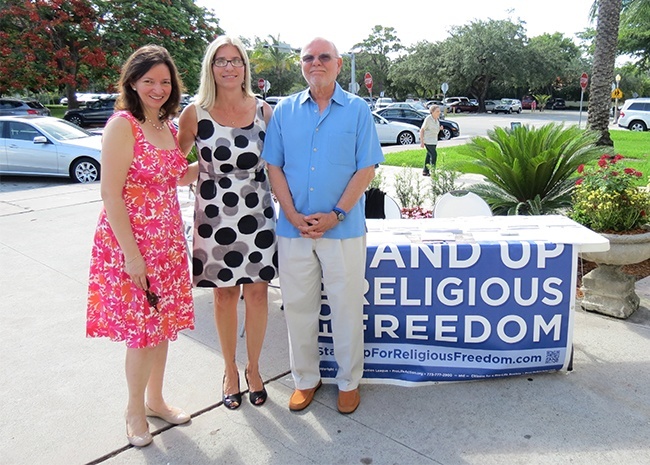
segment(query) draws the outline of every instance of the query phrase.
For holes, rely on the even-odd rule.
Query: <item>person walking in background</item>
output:
[[[308,407],[321,383],[318,339],[321,302],[321,277],[331,310],[332,328],[335,358],[338,365],[336,380],[339,389],[338,408],[341,413],[352,413],[360,403],[359,384],[363,374],[363,292],[366,257],[364,192],[374,176],[375,165],[384,160],[370,111],[364,100],[343,90],[336,81],[342,65],[342,60],[334,44],[324,38],[316,38],[302,49],[301,60],[302,73],[309,87],[304,91],[285,98],[277,104],[269,127],[262,156],[267,162],[272,187],[282,209],[277,223],[280,282],[289,337],[291,369],[296,388],[289,402],[290,410],[297,411]]]
[[[189,167],[177,141],[175,129],[169,118],[179,107],[182,85],[175,64],[165,48],[151,45],[140,48],[131,55],[123,67],[119,83],[120,94],[115,105],[116,112],[109,120],[103,133],[102,148],[101,196],[103,204],[94,238],[90,268],[87,319],[87,337],[108,337],[115,341],[125,341],[127,347],[125,368],[128,391],[128,402],[125,415],[127,438],[133,446],[146,446],[153,440],[145,416],[155,416],[175,425],[190,421],[190,416],[180,409],[168,405],[163,398],[162,390],[169,340],[176,340],[179,331],[194,328],[194,311],[188,261],[176,188],[178,184],[185,185],[196,179],[198,169],[196,165]]]
[[[431,168],[435,169],[437,158],[437,150],[438,134],[443,128],[439,122],[441,111],[439,105],[431,105],[430,110],[429,108],[430,114],[425,119],[420,129],[420,145],[422,148],[426,147],[426,155],[422,174],[429,177]]]
[[[272,111],[269,105],[255,97],[251,88],[250,62],[241,40],[221,35],[209,45],[203,59],[200,85],[196,101],[184,109],[179,121],[179,140],[185,154],[196,144],[200,167],[196,196],[193,244],[193,277],[195,286],[214,288],[214,305],[215,319],[225,365],[222,388],[223,404],[230,409],[239,408],[242,400],[236,356],[237,336],[237,305],[242,291],[246,309],[245,327],[248,362],[244,372],[251,404],[259,407],[267,400],[267,393],[258,367],[268,320],[268,283],[277,276],[277,247],[275,233],[275,213],[264,161],[260,158],[267,124]]]

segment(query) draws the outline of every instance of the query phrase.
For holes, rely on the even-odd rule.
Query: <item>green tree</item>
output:
[[[570,85],[579,85],[579,77],[584,70],[589,69],[581,56],[581,50],[572,40],[559,33],[543,34],[530,39],[526,47],[526,61],[525,74],[528,92],[540,92],[552,94],[554,90]]]
[[[408,50],[408,54],[401,57],[396,60],[391,67],[389,73],[389,78],[392,82],[394,87],[399,95],[406,95],[413,92],[417,97],[426,98],[436,96],[440,91],[441,84],[444,82],[444,77],[441,71],[443,67],[439,43],[420,42]]]
[[[388,75],[391,64],[390,54],[396,54],[404,50],[394,28],[376,25],[369,36],[361,42],[358,43],[353,46],[357,62],[357,72],[362,73],[371,72],[373,79],[373,93],[378,94],[383,91],[390,93],[391,89],[391,84]],[[339,75],[339,83],[345,83],[350,80],[344,76]],[[356,77],[358,83],[360,78]],[[346,84],[343,88],[347,88]]]
[[[628,54],[637,58],[636,65],[645,70],[650,70],[650,0],[623,0],[620,20],[619,43],[619,53]]]
[[[111,51],[109,62],[111,68],[106,70],[104,82],[107,86],[116,82],[121,65],[133,51],[143,45],[154,43],[165,47],[172,55],[186,87],[192,92],[198,87],[201,63],[206,46],[218,35],[223,33],[212,13],[204,8],[196,6],[193,0],[140,0],[135,9],[131,0],[96,0],[103,23],[102,38],[104,49]]]
[[[279,34],[277,37],[269,36],[270,41],[262,41],[257,39],[250,56],[252,67],[253,79],[263,78],[271,83],[272,95],[287,95],[290,91],[295,83],[296,79],[300,79],[299,57],[297,52],[281,41]]]
[[[521,22],[515,23],[508,20],[493,20],[483,21],[479,20],[463,26],[455,26],[451,28],[450,37],[443,42],[440,49],[443,63],[442,75],[447,76],[450,87],[450,93],[468,93],[479,100],[480,110],[485,112],[484,101],[491,85],[497,81],[514,87],[523,80],[525,65],[525,49],[526,37]]]

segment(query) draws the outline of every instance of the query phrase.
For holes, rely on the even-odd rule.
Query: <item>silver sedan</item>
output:
[[[100,177],[101,136],[89,132],[73,124],[58,118],[41,116],[0,116],[0,175],[23,175],[69,177],[75,182],[86,183],[97,181]]]
[[[373,116],[378,137],[381,144],[390,144],[409,145],[419,143],[419,128],[411,124],[386,120],[385,118],[373,112]]]

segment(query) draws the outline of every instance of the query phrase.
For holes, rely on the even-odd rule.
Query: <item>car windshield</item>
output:
[[[38,126],[53,137],[61,141],[79,139],[91,136],[93,136],[93,134],[83,129],[64,120],[51,119],[46,121],[39,121]]]

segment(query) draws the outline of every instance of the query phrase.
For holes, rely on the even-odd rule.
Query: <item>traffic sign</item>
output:
[[[441,91],[442,89],[443,94],[446,94],[448,90],[448,84],[447,82],[443,82],[441,86]]]
[[[263,90],[265,86],[265,79],[261,78],[258,81],[258,88],[261,90]]]
[[[588,77],[587,73],[582,73],[580,80],[580,85],[583,90],[584,90],[587,88],[588,82]]]
[[[616,88],[612,91],[611,96],[611,98],[616,99],[621,99],[623,98],[623,94],[620,88]]]
[[[367,89],[371,90],[373,85],[373,81],[372,76],[369,72],[366,72],[364,78],[364,82]]]

